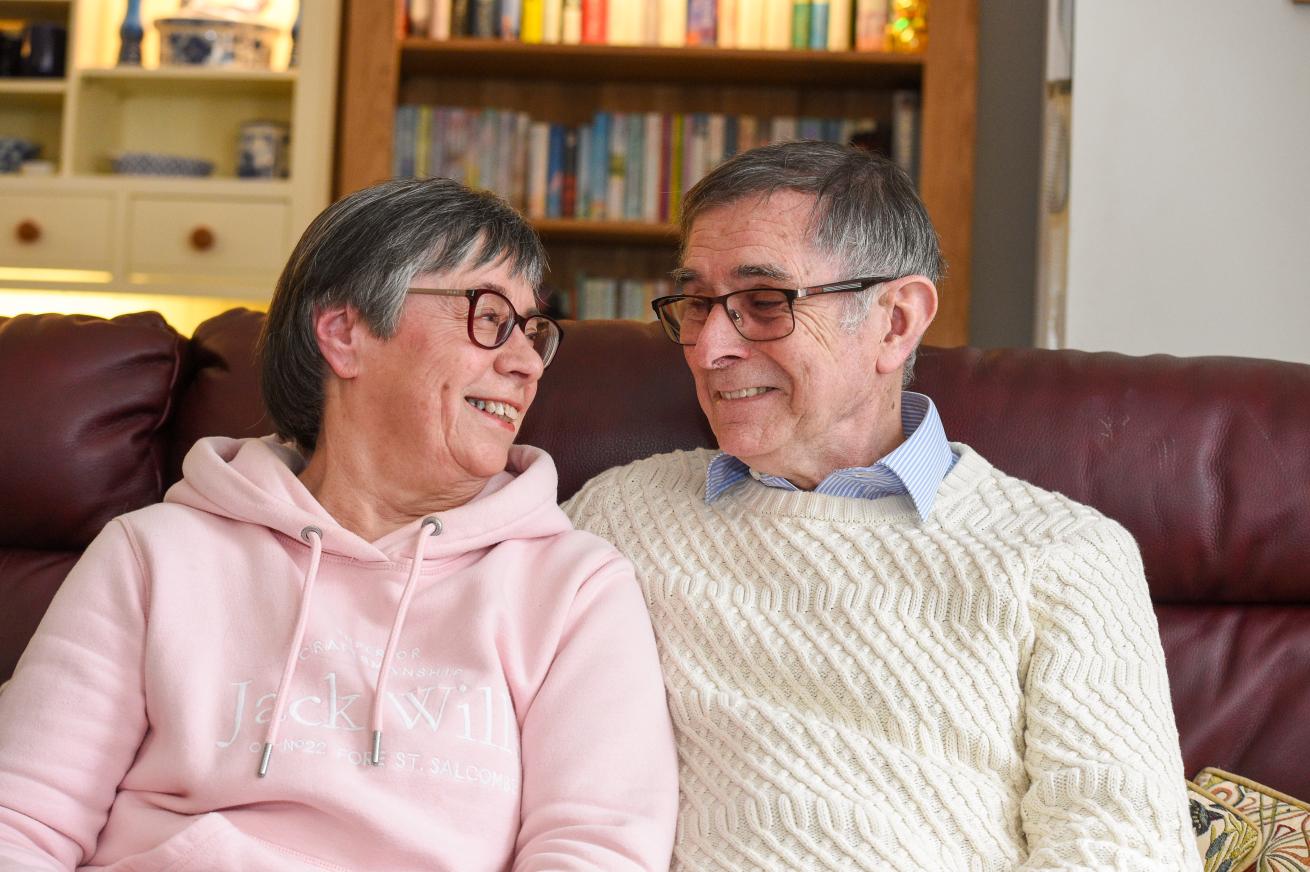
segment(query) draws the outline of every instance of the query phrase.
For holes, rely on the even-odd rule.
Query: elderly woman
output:
[[[453,869],[462,870],[667,869],[677,801],[674,748],[651,628],[629,564],[608,543],[574,530],[556,505],[556,472],[548,455],[513,441],[561,338],[559,326],[533,309],[544,254],[530,228],[501,201],[444,179],[381,184],[337,202],[314,221],[294,251],[276,289],[262,342],[263,388],[280,439],[204,439],[193,448],[164,502],[111,521],[69,576],[0,699],[0,869]]]

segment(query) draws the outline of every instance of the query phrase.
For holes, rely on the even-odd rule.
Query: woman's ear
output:
[[[935,285],[923,275],[910,275],[897,280],[884,290],[880,305],[889,309],[889,322],[881,341],[877,362],[877,372],[884,374],[898,372],[918,345],[937,311],[938,299]]]
[[[347,379],[354,378],[360,372],[360,354],[368,331],[357,310],[345,303],[318,310],[314,317],[315,336],[321,353],[329,368],[338,378]]]

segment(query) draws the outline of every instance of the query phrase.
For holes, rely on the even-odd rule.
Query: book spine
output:
[[[582,0],[564,0],[562,9],[561,38],[562,43],[573,45],[579,44],[582,40]]]
[[[682,113],[672,115],[670,151],[669,195],[668,220],[674,222],[679,220],[683,188],[685,153],[685,117]]]
[[[686,44],[690,46],[714,46],[716,41],[715,28],[715,17],[716,9],[715,0],[688,0]]]
[[[606,38],[607,28],[607,0],[582,0],[582,43],[587,44],[603,44]]]
[[[639,42],[642,23],[641,0],[608,0],[607,43],[611,45],[634,45]]]
[[[659,44],[668,47],[681,47],[686,45],[687,29],[687,0],[659,0]]]
[[[723,161],[725,149],[725,116],[720,113],[713,113],[707,116],[706,127],[706,141],[704,170],[705,174]]]
[[[918,184],[919,96],[916,91],[898,90],[892,94],[892,159]]]
[[[575,215],[577,195],[578,132],[576,127],[568,126],[564,134],[562,165],[562,186],[559,216],[570,218]]]
[[[450,32],[452,37],[464,37],[470,34],[470,0],[452,0],[452,12]]]
[[[609,142],[609,167],[606,208],[607,216],[610,220],[621,220],[624,216],[625,197],[624,182],[626,170],[627,126],[627,115],[622,113],[612,115]]]
[[[660,203],[660,192],[659,183],[661,168],[662,118],[659,112],[650,112],[645,115],[643,170],[643,185],[641,220],[651,223],[659,221]]]
[[[852,0],[829,0],[828,25],[828,49],[835,51],[849,51],[852,44]]]
[[[405,178],[409,176],[405,173],[406,159],[406,125],[410,107],[402,104],[396,107],[393,118],[392,176],[396,178]]]
[[[592,156],[592,150],[594,134],[592,125],[586,124],[579,127],[576,167],[576,192],[575,207],[571,216],[576,219],[585,219],[590,215],[593,184],[591,179],[594,160]]]
[[[640,220],[643,211],[642,196],[644,189],[644,115],[634,114],[627,118],[627,141],[625,151],[626,157],[624,169],[624,205],[623,216],[625,220]]]
[[[517,112],[515,116],[515,126],[513,138],[513,166],[511,174],[512,206],[523,213],[527,208],[528,146],[531,120],[526,112]]]
[[[481,38],[488,38],[496,36],[496,0],[473,0],[473,24],[472,35]]]
[[[755,147],[761,143],[757,140],[757,119],[753,116],[741,116],[739,123],[738,146],[738,151],[744,151]]]
[[[550,125],[544,122],[533,122],[529,129],[528,168],[528,213],[530,217],[537,218],[545,217],[547,208],[547,197],[549,166],[549,145]]]
[[[792,8],[791,0],[764,0],[764,10],[763,39],[765,48],[775,50],[783,50],[789,48],[791,44]]]
[[[734,115],[726,115],[724,119],[723,148],[723,159],[731,158],[740,151],[739,136],[740,116]]]
[[[426,35],[430,28],[431,23],[432,7],[431,0],[407,0],[408,25],[407,32],[413,35],[419,36]]]
[[[512,110],[500,110],[498,116],[496,147],[495,192],[508,202],[512,202],[514,196],[513,179],[515,140],[518,113]]]
[[[543,42],[544,26],[544,0],[523,0],[521,32],[521,41],[527,44],[538,44]]]
[[[660,8],[659,0],[641,0],[642,16],[642,28],[640,44],[652,46],[659,44],[660,34],[659,18]]]
[[[561,43],[562,33],[562,0],[544,0],[543,23],[543,43],[556,44]]]
[[[415,141],[414,176],[421,178],[427,177],[430,155],[430,148],[432,128],[432,107],[427,105],[418,106]]]
[[[856,49],[860,51],[882,51],[887,49],[886,32],[888,9],[888,0],[856,0],[855,23],[855,39]]]
[[[670,219],[672,196],[670,180],[672,176],[673,118],[671,114],[666,113],[661,116],[659,145],[658,210],[656,220],[667,223]]]
[[[428,36],[435,40],[445,40],[450,37],[451,11],[451,0],[434,0]]]
[[[813,50],[826,50],[828,46],[829,24],[830,5],[829,0],[810,0],[810,31],[809,48]]]
[[[607,113],[597,113],[594,118],[593,129],[591,184],[591,210],[588,216],[596,220],[604,220],[609,216],[608,207],[609,159],[611,115]]]
[[[744,49],[758,49],[764,47],[765,8],[765,0],[737,0],[737,47]]]
[[[547,168],[546,217],[551,218],[559,218],[561,213],[563,186],[565,137],[565,127],[561,124],[551,124],[549,131],[549,146]]]
[[[716,17],[716,32],[715,36],[717,47],[726,49],[738,47],[737,28],[738,18],[737,5],[739,0],[717,0]]]
[[[804,49],[809,48],[811,15],[811,5],[810,0],[793,0],[792,7],[791,48],[796,49]]]
[[[519,41],[521,36],[522,14],[522,6],[523,0],[499,0],[500,7],[498,35],[504,40]]]

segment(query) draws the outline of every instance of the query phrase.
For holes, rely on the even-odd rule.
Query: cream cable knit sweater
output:
[[[1126,530],[1089,508],[1001,473],[965,445],[955,445],[962,458],[944,481],[930,520],[921,522],[908,498],[858,500],[771,489],[747,479],[709,506],[702,500],[709,450],[661,455],[598,475],[564,507],[576,525],[613,541],[635,562],[657,635],[678,742],[682,797],[673,868],[695,870],[1199,870],[1162,650],[1137,548]]]

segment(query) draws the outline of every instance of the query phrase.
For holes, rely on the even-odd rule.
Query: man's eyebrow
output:
[[[737,278],[750,279],[757,279],[761,278],[789,284],[795,284],[797,280],[784,269],[778,266],[770,264],[744,264],[734,268],[733,273]],[[683,267],[679,267],[671,271],[670,276],[676,284],[680,285],[696,281],[701,277],[695,270]]]
[[[795,283],[795,279],[783,268],[770,264],[746,264],[738,266],[733,273],[740,278],[764,278],[779,282]]]

